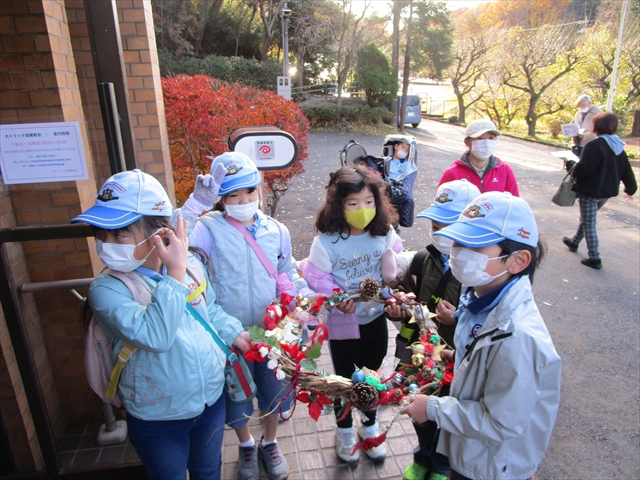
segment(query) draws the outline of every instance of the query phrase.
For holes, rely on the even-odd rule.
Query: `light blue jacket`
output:
[[[101,273],[89,287],[88,297],[95,319],[106,331],[112,341],[114,362],[125,340],[138,348],[128,361],[120,377],[118,392],[128,413],[143,420],[173,420],[193,418],[204,410],[205,405],[212,406],[221,395],[224,383],[223,370],[227,359],[212,337],[186,310],[186,297],[196,286],[196,281],[187,275],[185,285],[166,275],[159,281],[140,275],[151,292],[151,303],[146,307],[132,300],[132,293],[119,279]],[[226,313],[215,302],[216,296],[209,281],[206,290],[206,302],[201,294],[191,304],[212,326],[226,344],[230,346],[242,329],[240,322]],[[188,264],[189,270],[203,266],[193,257],[189,257]]]
[[[206,214],[199,218],[198,222],[189,238],[190,245],[203,248],[209,256],[208,272],[215,291],[217,302],[226,312],[240,320],[245,328],[253,326],[264,326],[265,309],[276,297],[276,283],[245,239],[224,217],[223,212],[215,211]],[[277,271],[289,273],[297,292],[307,286],[305,281],[295,277],[295,262],[289,245],[288,252],[282,252],[281,234],[288,235],[286,227],[259,211],[254,225],[255,233],[254,238],[266,256]],[[205,237],[210,234],[210,239]]]
[[[466,477],[477,479],[521,479],[531,477],[536,471],[547,449],[560,404],[561,362],[545,324],[534,301],[528,276],[522,276],[509,289],[487,317],[474,342],[461,361],[456,361],[456,369],[449,396],[430,396],[426,410],[428,419],[436,421],[441,430],[437,450],[449,458],[452,469]]]

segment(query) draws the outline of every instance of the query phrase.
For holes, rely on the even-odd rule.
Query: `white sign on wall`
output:
[[[4,183],[9,184],[37,183],[50,182],[84,180],[88,178],[79,122],[53,122],[51,123],[0,125],[0,165]]]

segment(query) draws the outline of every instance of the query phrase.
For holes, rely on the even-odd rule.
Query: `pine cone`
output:
[[[374,410],[378,402],[378,392],[373,386],[365,382],[361,382],[353,386],[351,391],[350,398],[353,404],[353,406],[363,412]]]
[[[370,277],[368,277],[360,282],[359,287],[360,296],[367,300],[371,300],[377,298],[379,293],[379,286],[376,280]]]

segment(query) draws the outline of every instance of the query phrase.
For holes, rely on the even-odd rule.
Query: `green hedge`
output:
[[[212,55],[201,58],[181,56],[175,56],[166,51],[159,51],[160,72],[163,77],[169,77],[183,74],[191,76],[203,74],[225,81],[272,91],[277,91],[276,79],[281,74],[281,67],[274,59],[263,62],[253,59],[248,59],[241,57],[227,57]]]
[[[346,105],[340,106],[331,102],[322,102],[324,103],[309,104],[301,105],[302,110],[310,123],[311,127],[315,127],[333,125],[337,125],[343,122],[365,124],[372,124],[391,123],[393,116],[392,112],[383,107],[378,107],[372,108],[367,105]]]

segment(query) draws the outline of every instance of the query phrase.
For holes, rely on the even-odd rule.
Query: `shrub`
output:
[[[175,56],[166,51],[159,51],[160,74],[164,77],[183,75],[205,75],[228,82],[251,86],[265,90],[277,91],[276,80],[281,73],[281,67],[276,61],[271,59],[263,62],[253,59],[247,59],[243,57],[227,57],[212,55],[201,58],[182,56]]]
[[[304,172],[302,162],[309,157],[307,135],[310,125],[301,110],[296,104],[272,92],[263,91],[256,88],[227,83],[204,75],[166,78],[162,80],[167,128],[168,132],[176,195],[179,204],[184,202],[192,190],[196,176],[201,173],[209,173],[211,162],[210,156],[217,156],[229,149],[225,139],[239,126],[275,126],[291,134],[297,141],[299,150],[297,159],[292,166],[282,170],[271,170],[263,172],[265,181],[276,197],[276,204],[280,194],[286,190],[290,179]]]
[[[315,104],[307,104],[302,106],[302,110],[312,127],[319,127],[331,125],[337,125],[343,122],[362,124],[370,124],[391,123],[394,114],[384,107],[378,107],[372,108],[363,103],[357,103],[340,106],[331,102],[324,102]]]
[[[332,125],[338,122],[339,118],[340,107],[337,104],[329,102],[324,102],[322,103],[301,105],[301,107],[304,114],[312,127],[328,125]]]
[[[448,121],[451,123],[457,123],[458,121],[458,116],[454,115],[452,115],[448,117]]]

